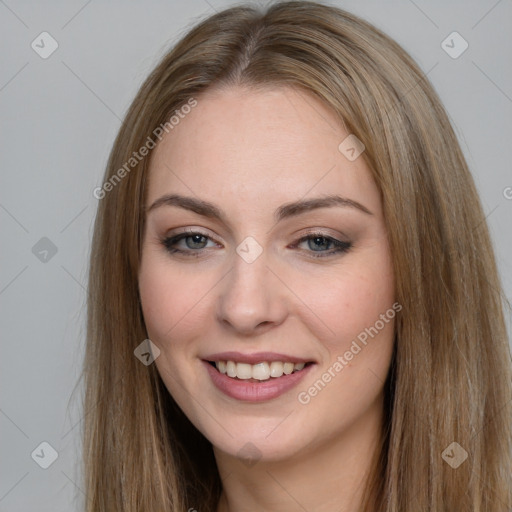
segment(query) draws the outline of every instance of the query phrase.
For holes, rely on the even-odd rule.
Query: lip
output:
[[[201,360],[206,369],[215,387],[228,396],[235,399],[246,402],[263,402],[277,398],[298,385],[315,365],[314,363],[306,366],[302,370],[276,378],[271,378],[267,381],[253,382],[235,379],[221,373],[206,360]],[[263,361],[268,361],[277,360],[282,361],[282,359],[263,359]],[[254,364],[262,361],[262,359],[258,359]],[[292,362],[289,358],[284,360]],[[295,362],[308,362],[300,360]],[[217,360],[227,360],[222,358]]]
[[[306,359],[290,355],[280,353],[268,352],[261,352],[249,354],[245,354],[234,351],[230,351],[228,352],[216,353],[202,358],[203,360],[216,362],[217,361],[231,361],[251,364],[253,365],[262,362],[270,362],[277,361],[282,362],[304,363],[313,362],[317,362],[311,359]]]

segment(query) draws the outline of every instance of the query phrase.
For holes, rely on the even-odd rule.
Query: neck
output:
[[[251,466],[245,465],[240,459],[214,448],[217,464],[223,483],[223,490],[216,512],[241,512],[259,510],[284,512],[302,510],[354,512],[360,509],[366,482],[379,448],[382,434],[382,420],[383,404],[381,396],[366,413],[347,429],[331,438],[320,441],[314,440],[295,454],[285,460],[267,461],[264,457]]]

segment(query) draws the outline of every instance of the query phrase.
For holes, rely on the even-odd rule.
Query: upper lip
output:
[[[234,351],[230,351],[228,352],[222,352],[209,355],[204,358],[205,361],[231,361],[252,364],[256,364],[262,362],[270,362],[274,361],[285,362],[303,363],[314,362],[312,359],[304,358],[280,353],[268,352],[261,352],[246,354]]]

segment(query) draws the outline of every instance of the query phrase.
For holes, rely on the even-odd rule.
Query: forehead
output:
[[[155,149],[150,168],[148,203],[165,193],[173,192],[199,196],[204,199],[262,205],[274,200],[276,204],[312,195],[339,193],[366,204],[375,210],[379,209],[379,195],[363,157],[350,162],[339,149],[339,145],[349,134],[335,114],[311,93],[284,87],[259,90],[232,87],[205,93],[196,98],[197,104],[162,140]]]

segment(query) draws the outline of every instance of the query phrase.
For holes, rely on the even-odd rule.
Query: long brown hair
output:
[[[289,86],[317,95],[366,146],[363,154],[381,193],[396,279],[396,299],[403,307],[396,319],[396,342],[386,389],[385,418],[380,445],[367,484],[362,511],[395,512],[456,510],[490,512],[512,510],[512,367],[503,311],[503,299],[490,237],[473,180],[444,109],[424,74],[401,47],[367,22],[337,8],[301,1],[272,4],[265,12],[241,5],[215,14],[191,29],[164,58],[145,81],[128,111],[111,152],[98,209],[90,260],[87,345],[84,372],[86,386],[84,436],[85,485],[88,511],[186,511],[192,508],[215,512],[222,486],[210,444],[179,410],[163,384],[154,365],[144,366],[134,355],[134,350],[147,336],[138,294],[138,273],[144,222],[144,206],[150,155],[126,167],[127,162],[156,132],[176,110],[209,88],[228,86],[265,87]],[[464,458],[468,458],[457,467],[451,460]]]

